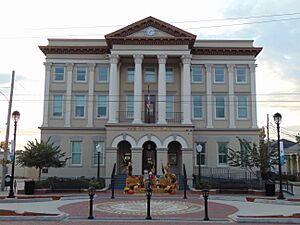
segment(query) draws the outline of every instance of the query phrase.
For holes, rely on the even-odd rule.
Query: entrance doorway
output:
[[[142,164],[142,175],[146,169],[149,173],[150,171],[154,174],[156,174],[156,166],[157,168],[156,161],[156,145],[155,143],[151,141],[148,141],[144,143],[143,147]]]
[[[168,148],[168,164],[171,171],[173,173],[177,175],[180,175],[182,170],[180,169],[182,169],[181,164],[182,166],[182,156],[181,145],[180,143],[176,141],[173,141],[169,143]]]
[[[131,162],[131,145],[129,142],[125,141],[121,141],[118,145],[117,164],[118,162],[118,174],[127,174],[127,167],[129,162]]]

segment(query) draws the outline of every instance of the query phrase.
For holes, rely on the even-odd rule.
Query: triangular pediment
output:
[[[150,16],[146,18],[129,25],[116,31],[106,35],[105,38],[108,45],[110,48],[114,44],[128,44],[151,45],[153,44],[158,45],[163,45],[166,43],[179,45],[180,44],[187,44],[192,47],[196,38],[196,36],[179,28]]]

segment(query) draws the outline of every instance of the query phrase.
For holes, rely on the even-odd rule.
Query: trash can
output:
[[[25,181],[25,185],[24,188],[25,194],[34,194],[35,182],[36,181],[33,180],[29,181]]]
[[[275,196],[275,183],[271,182],[266,182],[265,185],[265,192],[266,196]]]

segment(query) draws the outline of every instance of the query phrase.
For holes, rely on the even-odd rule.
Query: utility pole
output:
[[[8,170],[7,166],[8,154],[9,149],[8,147],[9,137],[10,127],[11,111],[12,105],[13,93],[14,85],[15,71],[12,71],[11,85],[10,92],[10,96],[9,101],[7,118],[6,127],[6,133],[4,151],[3,158],[2,171],[1,190],[2,191],[4,190],[5,186],[5,175],[6,175]]]

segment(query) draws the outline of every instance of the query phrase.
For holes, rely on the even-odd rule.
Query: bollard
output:
[[[93,201],[96,189],[93,187],[89,187],[88,192],[90,199],[90,210],[88,219],[94,219],[93,212]]]
[[[202,192],[204,200],[205,211],[205,215],[203,220],[206,221],[210,220],[209,219],[208,214],[208,202],[209,190],[207,189],[203,189]]]
[[[150,204],[152,193],[153,189],[152,191],[150,180],[148,180],[147,188],[146,188],[147,204],[147,215],[145,219],[147,220],[151,220],[152,218],[150,215],[150,209],[151,205]]]

